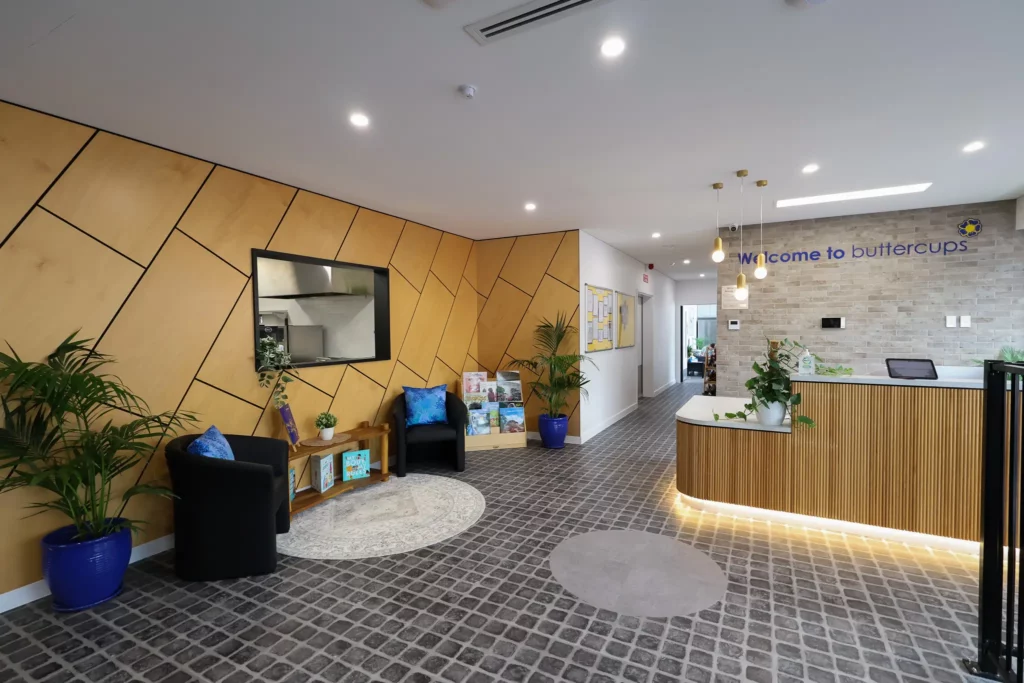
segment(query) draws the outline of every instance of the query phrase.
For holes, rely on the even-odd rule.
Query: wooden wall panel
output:
[[[199,420],[192,431],[200,432],[215,424],[222,433],[233,434],[251,435],[262,415],[262,409],[197,380],[192,383],[181,404],[181,411],[192,413]]]
[[[142,274],[142,268],[41,209],[35,208],[0,251],[0,327],[3,331],[2,347],[6,353],[9,343],[22,358],[41,360],[73,331],[80,330],[81,337],[95,340],[103,331]]]
[[[345,240],[337,256],[339,261],[384,267],[389,265],[403,229],[404,221],[395,217],[360,208],[349,230]]]
[[[97,347],[102,352],[113,355],[118,361],[117,372],[127,386],[146,399],[153,412],[175,410],[191,383],[245,285],[245,277],[176,230],[151,265]]]
[[[430,269],[451,292],[455,293],[460,285],[467,263],[470,251],[474,243],[472,240],[444,232]]]
[[[500,274],[501,278],[530,295],[534,295],[565,233],[546,233],[515,238],[515,243],[506,260]]]
[[[435,276],[431,275],[426,282],[399,356],[400,362],[424,379],[428,377],[445,327],[440,321],[448,320],[454,300],[453,296]]]
[[[681,492],[698,498],[970,540],[979,540],[981,448],[983,391],[974,390],[817,383],[799,383],[802,400],[801,411],[816,420],[817,428],[800,428],[789,434],[677,424],[677,486]]]
[[[356,427],[362,422],[373,422],[384,396],[385,388],[362,374],[353,367],[345,375],[330,407],[330,411],[338,417],[339,421],[338,428],[342,431]]]
[[[250,274],[252,248],[262,249],[266,247],[296,192],[294,188],[222,167],[216,167],[180,221],[179,228],[244,273]]]
[[[534,330],[544,319],[554,323],[559,313],[564,313],[569,321],[578,308],[579,302],[579,292],[548,276],[544,276],[542,281],[525,314],[507,350],[508,354],[515,358],[529,358],[536,352],[534,348]],[[578,335],[572,335],[573,339],[568,341],[571,347],[579,348]]]
[[[324,259],[334,259],[338,253],[358,210],[356,206],[316,194],[300,190],[294,199],[284,219],[267,248],[273,251],[304,255]]]
[[[579,287],[579,231],[568,231],[565,235],[547,270],[549,275],[578,291]]]
[[[458,369],[463,366],[467,353],[476,356],[477,350],[470,347],[478,318],[487,300],[473,289],[467,280],[462,279],[456,295],[450,315],[445,326],[442,338],[436,356],[451,368]]]
[[[339,417],[339,429],[390,418],[391,402],[404,386],[457,385],[461,371],[481,371],[480,358],[496,370],[534,297],[510,284],[540,291],[535,295],[568,300],[561,290],[574,287],[579,233],[526,237],[509,265],[515,238],[478,242],[147,145],[104,132],[69,123],[0,103],[0,239],[20,221],[0,250],[0,321],[0,344],[10,340],[23,355],[41,358],[78,326],[120,361],[113,369],[157,411],[178,407],[200,413],[200,428],[213,423],[228,432],[284,436],[279,416],[269,403],[271,389],[258,387],[254,361],[249,249],[254,247],[391,268],[391,361],[302,369],[288,390],[302,439],[315,435],[314,416],[327,408]],[[24,520],[24,505],[41,495],[27,490],[0,495],[0,519],[13,533],[0,535],[0,556],[16,560],[0,564],[0,593],[40,579],[38,538],[66,521],[49,513]],[[149,525],[139,543],[172,531],[169,502],[139,498],[129,510]],[[144,481],[166,479],[166,464],[160,452],[143,474]],[[580,434],[578,408],[570,420],[570,435]],[[135,481],[130,472],[115,484],[119,491]],[[532,243],[554,252],[538,259]]]
[[[395,268],[418,290],[422,291],[441,239],[441,231],[414,223],[407,222],[391,260],[391,265]]]
[[[467,261],[464,276],[477,291],[488,298],[515,241],[515,237],[474,242]]]
[[[470,345],[480,351],[476,360],[491,372],[495,372],[527,309],[531,302],[531,297],[503,280],[499,279],[493,288],[490,296],[479,317],[477,327]]]
[[[28,212],[75,155],[86,143],[93,133],[93,129],[19,107],[0,102],[0,243]]]
[[[41,205],[142,265],[148,265],[212,169],[209,163],[100,131],[41,201]]]
[[[395,270],[390,270],[390,306],[391,360],[354,364],[358,370],[385,388],[388,384],[418,302],[420,293]]]

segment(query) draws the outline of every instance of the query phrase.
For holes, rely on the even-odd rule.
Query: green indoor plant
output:
[[[1008,345],[1002,347],[999,351],[997,359],[1004,362],[1020,363],[1024,363],[1024,348],[1018,348]],[[973,363],[977,365],[984,365],[984,360],[974,360]]]
[[[768,425],[781,425],[787,411],[800,404],[801,395],[792,391],[791,375],[797,373],[799,353],[806,348],[798,342],[786,339],[776,344],[766,339],[767,348],[764,354],[751,365],[755,375],[744,384],[751,396],[751,401],[744,405],[744,409],[734,412],[725,412],[725,418],[747,420],[750,415],[756,413],[760,423]],[[807,416],[793,413],[793,423],[815,427],[814,421]],[[717,422],[720,418],[718,413],[714,413],[714,418]]]
[[[31,486],[48,493],[28,506],[37,512],[55,511],[67,517],[72,523],[47,535],[43,540],[44,573],[58,609],[79,609],[105,601],[118,593],[131,551],[131,534],[144,522],[123,517],[128,502],[137,495],[171,496],[170,490],[140,480],[161,440],[196,420],[191,414],[168,412],[152,415],[145,401],[130,391],[116,376],[102,372],[114,359],[90,349],[92,340],[78,339],[73,333],[43,362],[23,361],[12,348],[9,354],[0,353],[0,403],[3,425],[0,429],[0,471],[6,472],[0,483],[0,493]],[[118,497],[114,487],[125,482],[124,476],[136,479]],[[97,554],[106,557],[105,561],[92,560]]]
[[[571,392],[578,390],[582,399],[587,397],[585,386],[590,382],[578,367],[585,362],[594,363],[591,359],[577,352],[574,348],[564,349],[567,340],[573,340],[579,329],[569,324],[567,314],[559,311],[554,322],[544,319],[536,327],[534,333],[534,347],[537,352],[532,358],[512,360],[509,366],[527,370],[538,378],[528,383],[545,405],[545,412],[538,417],[538,427],[544,446],[548,448],[563,448],[568,427],[568,418],[563,412]]]
[[[285,371],[290,369],[292,363],[291,356],[277,340],[272,337],[260,337],[257,353],[257,360],[259,383],[262,388],[274,387],[272,396],[273,404],[279,409],[287,404],[287,384],[295,380]]]
[[[315,427],[319,430],[320,440],[329,441],[334,437],[335,428],[338,421],[337,417],[329,412],[321,412],[315,419]]]

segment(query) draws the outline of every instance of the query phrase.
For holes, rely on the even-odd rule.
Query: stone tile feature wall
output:
[[[750,364],[764,349],[765,339],[799,339],[827,362],[852,367],[858,375],[883,371],[886,357],[928,357],[938,365],[969,365],[974,360],[992,356],[1004,345],[1024,346],[1024,231],[1015,231],[1014,202],[1006,201],[777,223],[764,226],[765,253],[820,252],[819,260],[769,264],[769,277],[760,281],[753,278],[754,263],[744,266],[750,288],[748,310],[718,310],[718,396],[744,396],[743,382],[751,375]],[[722,232],[728,256],[718,269],[718,304],[722,304],[721,285],[734,284],[739,270],[739,233]],[[982,232],[971,239],[959,236],[957,225],[969,217],[982,220]],[[945,328],[945,315],[971,315],[971,328]],[[897,255],[897,246],[924,244],[940,253]],[[821,317],[846,317],[846,330],[821,330]],[[757,225],[744,232],[745,251],[757,256]],[[842,259],[828,258],[828,248],[846,250]],[[728,331],[728,319],[739,319],[741,330]],[[871,257],[880,247],[888,255]],[[956,247],[955,253],[941,253]]]

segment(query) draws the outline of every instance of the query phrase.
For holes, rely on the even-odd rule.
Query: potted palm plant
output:
[[[131,535],[143,522],[123,517],[127,503],[137,494],[172,496],[168,489],[140,482],[141,472],[119,497],[114,492],[139,469],[144,471],[162,438],[195,421],[192,415],[167,412],[152,416],[145,402],[129,390],[117,377],[101,372],[114,359],[89,349],[91,340],[77,339],[73,333],[43,362],[26,362],[11,349],[11,355],[0,353],[0,406],[3,410],[0,431],[0,470],[6,473],[0,484],[0,493],[24,487],[36,487],[50,494],[29,506],[37,514],[53,509],[73,522],[46,535],[42,540],[44,577],[53,596],[53,607],[59,611],[76,611],[104,602],[119,594],[131,552]]]
[[[577,352],[567,352],[563,350],[566,340],[578,334],[578,329],[568,323],[568,318],[564,312],[558,312],[554,324],[545,318],[535,329],[534,336],[536,355],[529,359],[516,359],[511,361],[511,366],[528,370],[538,378],[528,383],[546,405],[546,411],[538,417],[538,427],[543,445],[548,448],[559,449],[564,447],[568,426],[568,418],[563,412],[571,392],[578,390],[582,399],[587,397],[585,386],[589,381],[577,367],[585,361],[594,364],[591,359]]]

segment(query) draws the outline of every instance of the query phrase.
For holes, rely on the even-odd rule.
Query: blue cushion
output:
[[[406,399],[406,427],[431,424],[447,424],[446,401],[447,385],[441,385],[425,389],[410,387],[403,387]]]
[[[187,452],[191,454],[226,460],[235,460],[231,447],[224,436],[216,426],[211,426],[200,436],[191,442],[187,448]]]

